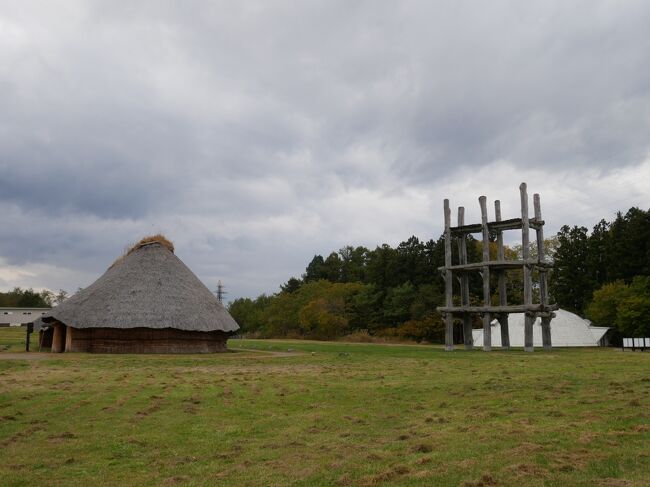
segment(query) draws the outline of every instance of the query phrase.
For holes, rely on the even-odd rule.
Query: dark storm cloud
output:
[[[283,280],[300,271],[315,252],[324,253],[348,243],[370,245],[406,238],[413,232],[427,239],[440,232],[439,203],[445,195],[467,205],[501,177],[500,187],[515,189],[520,180],[533,177],[548,197],[547,220],[586,224],[577,215],[600,216],[633,204],[648,205],[647,195],[638,182],[648,171],[650,105],[650,38],[647,34],[650,7],[647,2],[399,2],[159,2],[21,2],[0,6],[0,208],[9,231],[0,235],[0,284],[76,288],[105,268],[124,246],[144,233],[164,231],[175,241],[179,253],[210,286],[220,277],[232,287],[232,295],[272,291]],[[555,208],[553,200],[574,202],[570,212],[559,202]]]

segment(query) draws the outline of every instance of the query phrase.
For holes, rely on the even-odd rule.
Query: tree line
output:
[[[388,337],[437,342],[444,339],[444,323],[436,308],[444,300],[444,282],[438,269],[444,265],[444,239],[423,241],[413,236],[394,248],[386,243],[371,250],[365,247],[346,246],[326,257],[315,255],[300,278],[293,277],[280,286],[280,292],[271,296],[262,295],[255,299],[239,298],[230,303],[229,310],[240,325],[244,333],[265,337],[299,337],[326,339],[359,332]],[[470,278],[470,300],[477,305],[482,298],[482,280],[474,273]],[[482,259],[482,244],[469,235],[467,245],[469,262],[476,262]],[[509,281],[512,303],[522,302],[522,277],[514,274]],[[521,255],[521,248],[506,248],[506,254],[513,259]],[[458,263],[457,245],[452,247],[452,262]],[[490,252],[496,256],[496,242],[490,242]]]
[[[444,302],[444,283],[438,268],[444,265],[444,239],[423,241],[413,236],[395,247],[385,244],[372,249],[360,246],[346,246],[325,256],[315,254],[300,277],[293,277],[280,286],[280,291],[272,295],[263,294],[255,299],[239,298],[229,304],[229,310],[246,334],[263,337],[284,337],[328,339],[356,333],[437,342],[444,340],[444,323],[436,308]],[[616,327],[622,332],[650,334],[650,251],[648,245],[650,238],[650,212],[632,208],[625,215],[618,213],[614,222],[600,221],[590,233],[585,227],[563,227],[556,236],[546,241],[546,259],[553,260],[556,266],[550,278],[551,298],[563,308],[587,316],[597,324]],[[508,273],[508,301],[514,305],[523,301],[521,270]],[[470,275],[470,302],[478,304],[482,302],[482,281],[478,273]],[[469,263],[482,260],[482,243],[469,236],[467,244]],[[506,259],[522,258],[521,246],[506,247]],[[496,235],[490,235],[490,254],[496,256]],[[498,300],[496,275],[491,283],[494,303]],[[457,245],[452,244],[452,261],[458,263]],[[537,276],[533,275],[535,293],[537,289]]]
[[[46,289],[39,292],[29,289],[24,289],[17,287],[7,292],[0,292],[0,307],[48,308],[61,303],[69,296],[66,290],[60,290],[56,293]]]
[[[561,307],[587,317],[598,325],[615,327],[623,336],[650,336],[650,210],[645,211],[632,207],[626,214],[619,212],[612,222],[601,220],[590,232],[583,226],[563,226],[557,236],[557,247],[554,258],[555,264],[550,285],[552,295]]]
[[[326,339],[364,330],[372,334],[407,335],[411,338],[435,340],[442,331],[441,319],[435,310],[444,291],[444,286],[437,269],[444,261],[444,251],[442,239],[423,242],[413,236],[394,248],[386,244],[377,247],[373,250],[359,246],[347,246],[326,256],[315,255],[300,278],[293,277],[281,286],[280,292],[272,296],[262,295],[255,299],[241,298],[230,303],[229,310],[245,332],[267,337],[272,336],[304,337]]]

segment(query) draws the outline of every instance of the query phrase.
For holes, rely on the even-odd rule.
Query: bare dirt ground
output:
[[[24,352],[0,352],[0,360],[36,360],[51,359],[57,356],[58,354],[39,352],[30,353]]]
[[[246,357],[263,358],[290,357],[304,355],[304,352],[283,352],[248,349],[238,349],[234,354],[224,354],[223,357],[234,358],[248,358]],[[34,361],[32,360],[56,359],[65,356],[65,354],[42,352],[0,352],[0,360],[25,360]]]
[[[243,349],[238,349],[238,351],[247,352],[253,352],[259,355],[255,358],[261,358],[262,356],[275,357],[292,357],[297,356],[304,355],[304,352],[293,351],[291,352],[281,352],[269,351],[250,349],[245,349],[241,348]]]

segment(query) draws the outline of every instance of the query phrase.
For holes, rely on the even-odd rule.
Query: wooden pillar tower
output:
[[[551,350],[551,331],[550,324],[558,305],[549,305],[547,275],[553,264],[544,260],[543,224],[539,194],[534,194],[534,217],[529,219],[527,185],[523,182],[520,186],[521,218],[502,220],[500,202],[495,200],[495,221],[488,221],[486,196],[480,196],[481,223],[466,225],[464,221],[464,207],[458,207],[458,226],[452,227],[449,200],[444,200],[445,228],[444,232],[445,264],[441,269],[445,282],[445,306],[438,308],[445,320],[445,350],[453,350],[453,331],[454,315],[462,318],[465,349],[473,349],[472,328],[472,314],[481,316],[483,323],[483,351],[492,350],[491,322],[494,317],[500,322],[502,349],[510,349],[508,318],[510,313],[525,313],[524,346],[525,351],[533,351],[533,329],[536,318],[541,318],[542,340],[544,350]],[[523,271],[523,305],[507,305],[507,272],[518,269]],[[522,237],[522,255],[520,260],[506,260],[504,251],[503,231],[520,229]],[[483,280],[483,306],[470,306],[468,272],[480,272]],[[467,263],[467,235],[481,232],[483,253],[481,262]],[[460,285],[460,306],[454,306],[453,275],[458,273]],[[490,274],[496,274],[499,304],[493,306]],[[532,258],[530,254],[530,237],[529,232],[532,227],[536,232],[537,257]],[[533,303],[533,275],[536,271],[538,277],[539,303]],[[496,235],[496,260],[490,259],[490,234]],[[452,264],[452,238],[457,239],[458,253],[458,264]]]

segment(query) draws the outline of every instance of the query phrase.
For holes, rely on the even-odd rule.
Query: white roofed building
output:
[[[552,347],[589,347],[604,346],[608,344],[606,335],[610,328],[591,326],[590,322],[571,312],[560,309],[555,312],[556,317],[551,320]],[[511,347],[524,347],[524,328],[525,316],[522,312],[515,314],[510,314],[508,322]],[[492,347],[501,347],[501,334],[500,325],[497,320],[493,320],[491,324],[492,328],[491,333]],[[533,343],[535,347],[542,347],[542,341],[541,318],[536,318],[533,327]],[[473,329],[473,336],[474,346],[483,347],[483,329]]]

